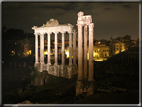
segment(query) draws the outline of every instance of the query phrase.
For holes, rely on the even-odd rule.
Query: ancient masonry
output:
[[[73,25],[69,24],[63,25],[59,25],[58,21],[54,19],[50,19],[50,21],[47,21],[47,23],[40,27],[34,26],[32,29],[34,30],[35,38],[35,65],[38,66],[39,71],[42,72],[43,70],[47,70],[49,74],[62,77],[71,78],[72,75],[77,73],[76,54],[76,33],[74,29],[73,31]],[[78,16],[77,24],[78,28],[78,76],[76,86],[76,96],[78,96],[80,94],[87,93],[87,95],[93,94],[94,92],[94,83],[93,58],[93,31],[94,23],[92,23],[92,19],[91,15],[84,15],[84,13],[79,11]],[[55,61],[54,65],[51,65],[50,54],[50,34],[53,33],[55,34]],[[64,46],[64,35],[66,32],[69,33],[69,65],[65,65],[65,59]],[[57,41],[58,36],[57,38],[59,32],[62,33],[62,64],[60,65],[58,64],[58,60]],[[48,50],[48,60],[46,65],[44,62],[44,35],[47,34],[48,36],[48,44],[47,42]],[[89,28],[89,72],[87,69],[87,39],[88,33],[87,28]],[[38,60],[38,34],[40,37],[40,63]],[[83,43],[82,38],[82,29],[84,26],[84,44],[81,43]],[[72,52],[72,37],[73,39],[73,55]],[[73,63],[72,60],[72,54],[73,56]],[[73,38],[72,36],[73,34]]]
[[[79,12],[78,15],[77,25],[78,27],[78,75],[76,87],[76,96],[80,94],[87,93],[87,95],[93,94],[94,90],[94,78],[93,65],[94,67],[93,62],[93,31],[94,23],[92,23],[92,19],[91,15],[84,15],[84,13],[83,12]],[[87,33],[88,35],[87,31],[87,27],[89,27],[89,73],[87,70]],[[82,27],[84,27],[84,46],[82,43]]]
[[[77,69],[76,58],[77,57],[73,56],[73,64],[72,61],[72,37],[73,39],[73,55],[76,55],[76,32],[77,31],[73,30],[73,25],[69,24],[59,25],[58,21],[54,19],[50,19],[50,20],[46,22],[47,23],[42,25],[44,26],[39,27],[35,26],[31,28],[34,30],[35,38],[35,66],[38,66],[38,69],[41,73],[43,70],[47,70],[49,74],[56,76],[59,76],[67,78],[71,78],[71,76],[77,73]],[[51,44],[50,42],[51,38],[50,34],[51,34],[54,33],[55,35],[55,61],[54,65],[51,65],[51,58],[50,52]],[[65,45],[65,39],[64,35],[66,32],[69,33],[69,65],[65,65],[65,48],[64,43]],[[59,31],[62,35],[62,63],[60,66],[58,63],[58,51],[57,40]],[[47,34],[48,42],[47,44],[48,48],[48,53],[47,64],[44,63],[44,38],[45,34]],[[38,36],[40,36],[40,61],[38,61]]]

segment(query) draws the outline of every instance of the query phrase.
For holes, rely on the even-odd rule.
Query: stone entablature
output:
[[[85,17],[83,12],[79,12],[78,15],[78,17],[77,24],[88,25],[92,22],[92,18],[91,15],[85,15]]]
[[[60,33],[58,32],[63,33],[67,33],[65,32],[70,33],[74,32],[73,31],[72,28],[73,30],[73,25],[69,24],[67,25],[63,25],[53,26],[47,27],[43,26],[39,27],[35,26],[31,28],[34,30],[35,30],[35,34],[44,34],[48,33],[46,34],[50,33],[51,35],[52,31],[54,33]]]

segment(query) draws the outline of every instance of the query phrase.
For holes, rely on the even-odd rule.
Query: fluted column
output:
[[[58,52],[57,39],[57,32],[55,32],[55,65],[59,64],[58,63]]]
[[[43,65],[44,61],[44,35],[43,32],[40,36],[40,63],[42,63]]]
[[[82,48],[82,25],[81,24],[77,24],[78,26],[78,80],[82,80],[83,73],[82,70],[83,72],[82,66],[83,68],[82,61],[82,51],[83,53]]]
[[[94,74],[93,65],[94,67],[93,62],[93,29],[94,25],[92,22],[89,26],[89,76],[88,81],[94,81]]]
[[[48,65],[51,65],[50,56],[50,43],[51,45],[50,40],[50,33],[48,33]]]
[[[73,30],[73,65],[76,65],[76,32],[77,31]]]
[[[66,64],[65,63],[65,51],[64,53],[65,46],[64,33],[63,31],[62,36],[62,65]]]
[[[72,64],[72,33],[69,33],[69,66],[73,65]]]
[[[87,77],[87,25],[85,25],[84,28],[84,75],[83,76],[85,80]]]
[[[39,34],[35,33],[35,64],[38,64],[38,35]]]

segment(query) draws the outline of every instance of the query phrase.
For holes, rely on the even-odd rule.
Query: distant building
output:
[[[110,44],[110,56],[113,55],[117,54],[126,50],[126,46],[125,43],[122,42],[116,39],[113,40],[111,37]]]

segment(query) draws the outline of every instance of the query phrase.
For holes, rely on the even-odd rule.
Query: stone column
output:
[[[43,65],[44,61],[44,34],[41,34],[40,37],[40,63],[42,63]]]
[[[78,80],[82,80],[83,73],[82,70],[83,72],[82,66],[83,68],[82,59],[82,51],[83,53],[82,48],[82,25],[81,24],[77,24],[78,26]]]
[[[69,66],[73,65],[72,64],[72,33],[69,33]]]
[[[76,32],[77,31],[73,30],[73,65],[77,66],[76,65]]]
[[[65,43],[64,40],[65,42],[64,37],[64,31],[62,34],[62,65],[66,64],[65,63],[65,52],[64,51],[65,47]]]
[[[48,33],[48,65],[51,65],[50,56],[50,33]]]
[[[38,64],[38,34],[35,33],[35,65]]]
[[[94,81],[94,74],[93,65],[94,67],[93,62],[93,29],[94,25],[92,22],[89,26],[89,76],[88,81]]]
[[[58,52],[57,39],[57,32],[55,32],[55,65],[58,65]]]
[[[85,25],[84,28],[84,75],[83,76],[85,80],[87,77],[87,25]]]
[[[40,72],[44,71],[43,70],[44,58],[44,34],[41,34],[40,37]]]

